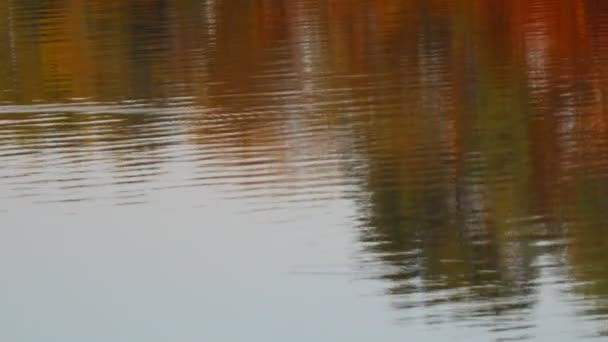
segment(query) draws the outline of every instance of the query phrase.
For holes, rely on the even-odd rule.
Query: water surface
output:
[[[593,0],[433,1],[396,0],[106,1],[98,0],[8,1],[0,3],[0,340],[11,341],[426,341],[585,340],[608,339],[608,121],[605,108],[608,83],[608,5]]]

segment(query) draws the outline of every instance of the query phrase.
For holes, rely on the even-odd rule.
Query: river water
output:
[[[514,0],[510,1],[326,0],[74,0],[30,1],[5,0],[0,3],[0,340],[25,342],[244,341],[555,341],[608,340],[608,99],[608,3],[590,0]]]

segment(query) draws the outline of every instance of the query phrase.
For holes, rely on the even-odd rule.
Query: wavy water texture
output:
[[[380,324],[390,341],[417,331],[437,333],[440,339],[474,328],[479,340],[581,339],[608,336],[608,234],[608,125],[604,103],[608,84],[608,3],[590,0],[433,1],[362,0],[142,1],[63,0],[57,1],[3,1],[0,11],[0,214],[52,212],[50,221],[35,223],[22,215],[11,223],[32,234],[63,223],[66,216],[99,234],[108,228],[91,219],[115,212],[144,212],[137,220],[146,226],[163,215],[175,219],[176,236],[199,236],[186,228],[194,220],[210,232],[205,243],[209,255],[186,242],[173,248],[212,258],[214,235],[247,249],[247,238],[269,248],[282,245],[284,254],[308,244],[328,246],[324,252],[309,250],[298,261],[287,261],[286,275],[304,278],[333,276],[353,280],[360,285],[342,284],[340,290],[358,286],[387,301],[392,321]],[[223,262],[200,267],[223,288]],[[220,209],[222,220],[241,221],[238,234],[209,217]],[[270,281],[244,302],[266,291],[281,293],[281,281]],[[260,268],[257,277],[275,279],[260,263],[250,268],[243,258],[243,273]],[[293,332],[276,332],[264,340],[291,340]],[[271,260],[260,247],[247,258]],[[103,275],[117,280],[105,263],[100,262]],[[361,304],[358,310],[375,312],[372,304]],[[15,340],[31,340],[12,330]],[[248,321],[233,314],[237,326]],[[472,336],[459,333],[453,338],[467,340]],[[310,299],[293,304],[308,307]],[[7,251],[7,259],[22,254]],[[344,320],[354,315],[344,308]],[[304,282],[293,290],[306,291]],[[154,259],[154,252],[140,252]]]

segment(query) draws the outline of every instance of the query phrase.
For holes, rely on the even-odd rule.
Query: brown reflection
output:
[[[241,185],[239,195],[252,197],[300,195],[308,202],[323,196],[353,196],[360,208],[360,238],[366,256],[371,256],[372,273],[389,283],[389,292],[398,307],[468,304],[449,314],[459,317],[524,318],[537,304],[544,270],[538,261],[548,256],[575,287],[584,302],[586,316],[604,319],[607,313],[608,277],[605,254],[605,196],[608,171],[608,126],[604,107],[608,75],[608,6],[595,0],[433,1],[362,0],[140,1],[65,0],[61,1],[5,1],[0,6],[0,160],[22,163],[6,183],[36,193],[36,184],[51,183],[68,192],[64,200],[82,199],[100,188],[116,189],[112,196],[143,202],[167,165],[193,163],[195,172],[168,185],[188,187],[216,183]],[[49,175],[47,170],[61,166],[67,174]],[[346,192],[340,186],[358,186],[357,191]],[[106,171],[86,173],[104,164]]]
[[[557,264],[565,251],[563,241],[576,245],[587,239],[601,245],[597,237],[602,226],[604,211],[599,198],[587,195],[589,185],[600,193],[606,174],[604,159],[605,131],[601,82],[607,77],[593,61],[605,60],[605,54],[595,42],[602,33],[603,12],[592,3],[537,1],[493,4],[479,2],[457,6],[447,2],[437,2],[403,9],[402,15],[417,13],[418,24],[397,26],[406,20],[390,20],[390,30],[373,31],[378,22],[366,21],[368,13],[348,7],[342,27],[352,27],[349,33],[361,37],[335,40],[364,45],[347,47],[349,53],[340,53],[354,73],[368,75],[383,74],[370,89],[353,82],[348,86],[361,97],[373,98],[366,112],[361,115],[364,121],[360,143],[369,164],[364,188],[371,194],[369,203],[363,202],[362,240],[366,250],[377,255],[386,268],[373,264],[393,285],[389,291],[400,305],[409,307],[470,301],[469,315],[510,317],[513,311],[529,312],[535,301],[535,283],[542,282],[538,263],[541,256],[551,255]],[[576,263],[570,257],[568,264],[588,275],[604,268],[603,262]],[[590,293],[588,289],[601,287],[603,276],[586,277],[585,296],[604,298],[602,293]],[[602,260],[599,248],[583,248],[590,255]],[[413,299],[420,292],[428,293],[421,299]]]

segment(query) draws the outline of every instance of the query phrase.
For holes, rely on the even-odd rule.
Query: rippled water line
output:
[[[91,102],[69,103],[38,104],[22,105],[0,105],[0,114],[51,114],[56,113],[61,114],[65,113],[88,114],[137,114],[164,115],[205,112],[204,107],[196,107],[189,105],[181,105],[182,101],[177,104],[172,104],[170,99],[162,99],[163,103],[167,103],[167,106],[158,107],[153,104],[155,101],[146,100],[145,102],[123,103],[109,103]]]
[[[40,329],[14,333],[19,337],[40,332],[67,336],[71,330],[49,306],[61,307],[71,324],[84,330],[133,332],[129,340],[153,340],[145,332],[175,337],[173,326],[186,334],[201,323],[218,336],[196,336],[198,340],[226,340],[225,334],[247,331],[249,338],[364,340],[440,339],[460,334],[463,341],[511,338],[544,339],[539,330],[563,326],[565,338],[604,330],[577,321],[604,323],[603,224],[606,167],[601,105],[603,39],[600,8],[575,18],[590,32],[577,29],[566,10],[596,6],[577,0],[565,6],[553,0],[493,4],[478,2],[460,4],[387,1],[333,2],[315,0],[302,2],[276,1],[244,4],[218,1],[107,5],[103,3],[8,4],[16,12],[15,41],[5,46],[15,60],[0,108],[0,209],[4,228],[1,269],[9,270],[3,289],[10,312],[8,333],[32,317]],[[304,263],[341,266],[352,271],[328,277],[310,275],[287,281],[279,271]],[[256,312],[270,305],[279,313],[270,330]],[[558,39],[574,30],[581,45]],[[590,73],[575,64],[593,60]],[[327,329],[299,329],[299,322]],[[109,322],[110,329],[97,329],[99,321]],[[104,317],[88,317],[92,307]],[[488,20],[499,12],[505,20]],[[226,321],[242,329],[226,329]]]

